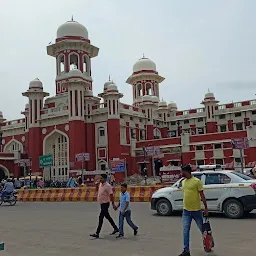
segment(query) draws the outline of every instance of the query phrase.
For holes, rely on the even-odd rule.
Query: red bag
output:
[[[206,216],[204,219],[203,228],[203,236],[204,250],[207,252],[211,252],[213,247],[214,247],[214,240],[212,234],[212,232],[209,220]]]

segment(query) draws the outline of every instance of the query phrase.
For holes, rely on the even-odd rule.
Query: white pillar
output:
[[[82,114],[81,111],[81,90],[77,90],[77,98],[78,102],[77,105],[78,111],[78,115],[80,118]]]
[[[76,107],[75,102],[75,90],[74,89],[70,90],[72,91],[72,117],[74,117],[76,112],[75,109],[75,105]]]

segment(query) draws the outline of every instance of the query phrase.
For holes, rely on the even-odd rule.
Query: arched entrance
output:
[[[60,180],[58,181],[67,180],[69,177],[69,153],[68,136],[64,133],[58,130],[54,130],[54,131],[45,137],[44,144],[44,154],[52,154],[53,156],[53,164],[50,171],[50,168],[45,168],[45,178],[49,179],[50,178],[53,180]]]
[[[1,165],[0,166],[0,180],[1,182],[4,178],[5,179],[9,177],[9,172],[7,168]]]

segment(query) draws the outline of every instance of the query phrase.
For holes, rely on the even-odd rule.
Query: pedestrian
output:
[[[117,206],[115,206],[115,209],[118,209],[120,206],[119,221],[119,235],[115,238],[122,238],[124,235],[124,228],[123,230],[124,222],[124,218],[126,218],[126,220],[129,226],[133,229],[135,237],[137,235],[138,231],[138,227],[132,222],[131,217],[130,197],[130,195],[127,191],[127,184],[125,183],[124,182],[121,186],[120,200]]]
[[[19,178],[18,176],[14,183],[14,185],[16,189],[20,189],[22,185],[21,180],[20,182]]]
[[[201,199],[204,205],[204,215],[208,217],[208,209],[207,204],[203,190],[203,186],[201,181],[197,178],[193,177],[191,173],[192,169],[190,165],[186,165],[182,167],[182,177],[185,177],[182,181],[182,189],[184,193],[183,204],[183,214],[182,218],[183,224],[183,229],[184,251],[178,256],[190,256],[190,245],[189,247],[190,239],[190,233],[191,223],[193,219],[195,221],[201,233],[203,234],[203,215],[201,205]]]
[[[42,177],[41,179],[40,179],[38,184],[40,188],[43,188],[44,186],[44,181]]]
[[[83,182],[82,181],[82,177],[80,175],[78,178],[78,184],[81,186]]]
[[[67,187],[72,188],[76,187],[77,183],[73,175],[69,178],[69,179],[67,183]]]
[[[97,200],[100,204],[101,209],[99,217],[98,227],[96,231],[96,233],[90,235],[91,237],[98,238],[103,224],[103,221],[104,217],[108,220],[113,228],[113,232],[110,234],[113,235],[119,232],[118,228],[115,223],[111,217],[109,213],[109,209],[110,203],[111,202],[114,209],[117,209],[115,208],[113,192],[111,185],[107,182],[107,175],[102,173],[100,181],[96,181],[96,188],[98,193]]]
[[[110,182],[111,186],[114,186],[115,184],[115,177],[113,173],[111,173],[110,178]]]
[[[37,189],[38,183],[38,177],[36,177],[33,183],[34,188]]]

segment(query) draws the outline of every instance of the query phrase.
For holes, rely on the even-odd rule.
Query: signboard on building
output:
[[[181,154],[181,147],[171,147],[173,148],[169,148],[169,153],[172,154]]]
[[[125,164],[125,160],[121,159],[117,160],[110,160],[111,171],[114,172],[125,172],[125,168],[126,168]]]
[[[30,159],[19,159],[14,161],[15,164],[19,164],[19,166],[24,167],[28,167],[32,164],[31,163]]]
[[[160,174],[162,182],[167,182],[174,183],[180,179],[181,177],[181,168],[179,166],[175,166],[167,165],[169,166],[164,166],[160,168]]]
[[[51,154],[46,154],[48,155],[43,155],[39,157],[39,167],[41,168],[48,167],[52,166],[53,160],[53,155]]]
[[[76,154],[76,161],[78,162],[89,161],[90,159],[90,154],[88,153],[78,153],[80,154]]]
[[[231,141],[233,150],[234,149],[245,149],[249,147],[249,145],[248,138],[246,137],[244,138],[240,138],[232,139]]]
[[[146,155],[148,156],[152,156],[152,157],[157,155],[161,155],[161,151],[159,146],[148,146],[150,147],[145,147],[144,150]]]

